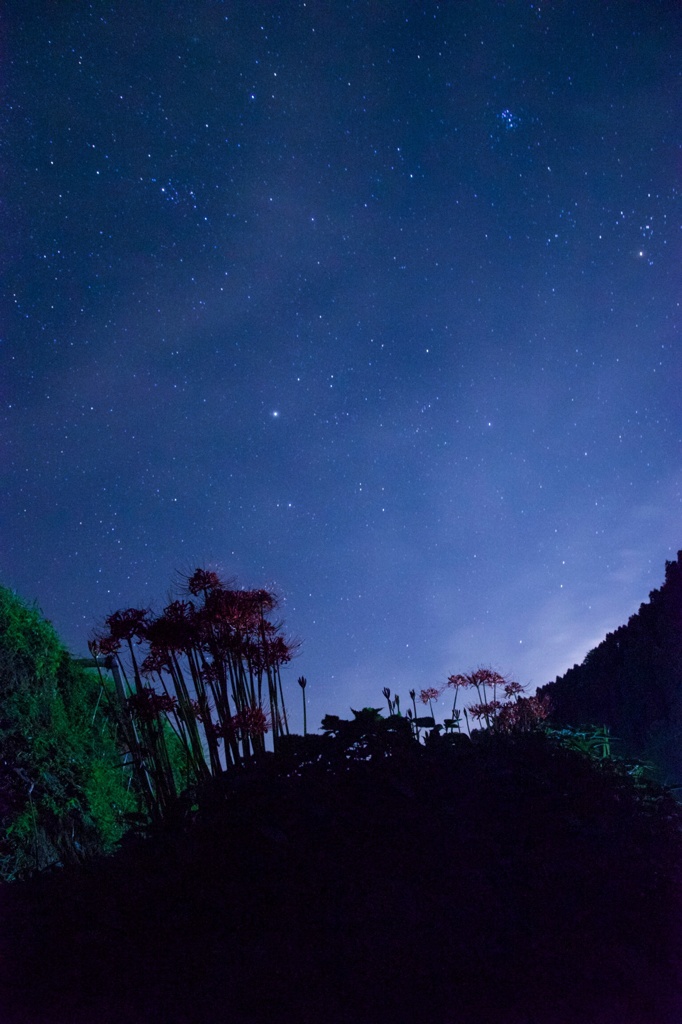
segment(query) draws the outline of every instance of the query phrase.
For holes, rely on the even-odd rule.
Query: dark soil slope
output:
[[[680,810],[664,790],[636,787],[623,772],[561,747],[542,733],[407,746],[366,761],[367,749],[332,757],[318,736],[289,755],[229,775],[196,798],[198,806],[154,837],[129,842],[113,860],[1,888],[3,1024],[142,1024],[296,1022],[303,1024],[377,1024],[381,1022],[499,1022],[503,1024],[675,1024],[682,1018],[680,942]]]

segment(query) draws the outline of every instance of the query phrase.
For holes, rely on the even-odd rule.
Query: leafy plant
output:
[[[101,695],[107,685],[72,660],[50,623],[9,589],[0,587],[0,826],[0,876],[8,881],[56,863],[73,863],[90,854],[111,851],[125,829],[125,813],[136,804],[127,791],[125,773],[121,770],[115,728],[104,714]]]
[[[578,729],[574,729],[567,727],[560,729],[548,729],[547,731],[567,747],[577,750],[596,758],[605,758],[611,756],[611,743],[613,739],[607,726],[598,727],[594,726],[590,727],[586,726]]]
[[[351,720],[343,719],[335,715],[327,715],[322,721],[322,727],[327,737],[333,737],[343,760],[370,760],[374,758],[382,759],[398,749],[403,749],[412,742],[412,728],[409,719],[395,713],[384,719],[380,708],[366,707],[360,710],[351,709],[353,716]]]

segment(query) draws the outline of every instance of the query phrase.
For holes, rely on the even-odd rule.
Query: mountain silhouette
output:
[[[550,722],[555,726],[606,725],[619,742],[617,752],[624,756],[652,762],[662,781],[671,786],[682,783],[682,551],[678,551],[677,560],[666,562],[665,581],[660,588],[651,591],[648,603],[643,603],[627,624],[608,634],[601,643],[587,654],[583,662],[537,691],[540,696],[550,696],[553,707]]]

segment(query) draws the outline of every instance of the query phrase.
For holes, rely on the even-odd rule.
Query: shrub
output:
[[[126,828],[125,814],[136,806],[127,791],[127,779],[117,747],[115,728],[106,716],[99,678],[72,660],[50,623],[9,589],[0,587],[0,827],[0,878],[11,880],[52,865],[77,862],[87,855],[111,850]]]

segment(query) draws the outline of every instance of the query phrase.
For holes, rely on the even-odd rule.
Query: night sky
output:
[[[381,687],[400,691],[442,684],[449,674],[489,665],[534,688],[564,671],[639,607],[681,545],[680,158],[682,15],[677,0],[451,0],[447,2],[192,0],[7,0],[1,15],[2,480],[0,582],[39,605],[74,655],[87,655],[87,638],[107,613],[126,606],[163,608],[177,569],[216,568],[248,587],[275,586],[289,632],[303,639],[301,654],[285,671],[285,691],[299,713],[298,674],[307,675],[312,728],[324,713],[383,703]]]

